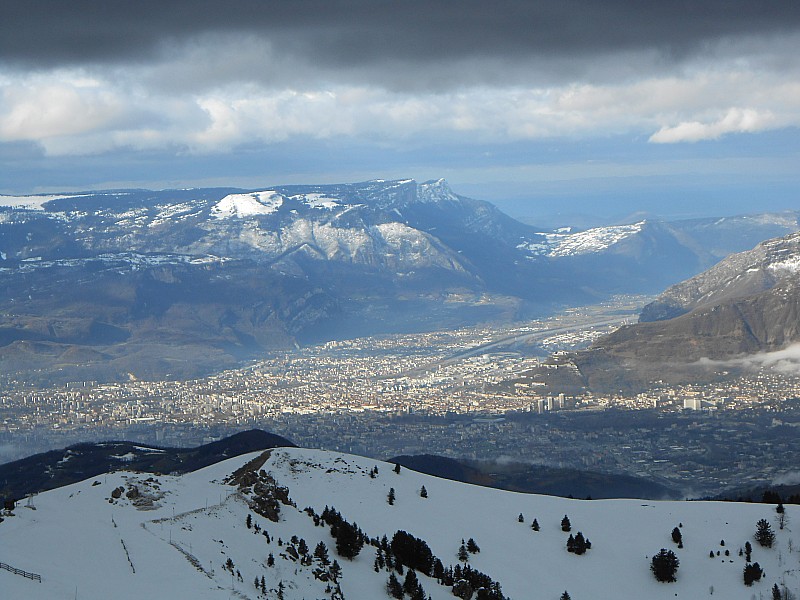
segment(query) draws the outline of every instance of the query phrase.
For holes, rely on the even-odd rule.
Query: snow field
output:
[[[504,594],[517,600],[557,598],[567,589],[574,600],[612,598],[616,600],[684,598],[695,600],[712,596],[732,600],[768,597],[773,583],[785,583],[795,594],[800,587],[800,540],[793,530],[797,507],[787,505],[788,525],[780,532],[772,505],[706,502],[660,502],[633,500],[576,500],[508,492],[452,482],[402,469],[397,475],[390,464],[361,457],[308,449],[275,449],[263,468],[284,487],[298,507],[282,506],[278,524],[252,512],[238,490],[222,480],[259,453],[243,456],[179,477],[117,472],[33,497],[34,510],[22,502],[0,526],[0,561],[43,576],[42,584],[0,570],[0,597],[32,599],[89,598],[261,598],[252,581],[264,575],[271,599],[280,580],[286,587],[285,598],[326,598],[325,583],[313,578],[312,569],[289,559],[285,544],[294,535],[305,540],[311,553],[320,540],[344,570],[340,585],[347,600],[387,598],[384,588],[388,572],[373,572],[375,549],[367,545],[352,562],[337,556],[328,527],[317,527],[303,509],[310,505],[318,514],[332,506],[371,537],[391,536],[400,529],[425,540],[446,566],[457,564],[456,553],[462,539],[474,538],[482,551],[469,557],[471,565],[501,583]],[[662,548],[673,549],[681,561],[676,584],[656,583],[649,570],[650,558]],[[737,553],[747,540],[753,545],[753,558],[766,570],[765,579],[748,589],[742,582],[743,559]],[[593,544],[583,557],[567,553],[560,521],[567,513],[574,533],[581,531]],[[763,517],[772,523],[778,542],[773,549],[762,549],[753,539],[756,522]],[[149,510],[138,509],[125,494],[109,504],[113,489],[134,484],[153,503]],[[421,575],[424,590],[436,600],[453,598],[448,589]],[[684,548],[678,549],[669,534],[681,522]],[[244,525],[248,514],[273,540]],[[170,542],[197,558],[202,570],[198,570]],[[228,558],[234,562],[234,576],[222,568]],[[395,505],[386,502],[390,487],[395,489]],[[274,568],[265,566],[270,551],[276,560]],[[539,533],[529,527],[535,517],[540,525]],[[368,476],[373,466],[380,468],[376,479]],[[429,498],[418,496],[424,484]]]

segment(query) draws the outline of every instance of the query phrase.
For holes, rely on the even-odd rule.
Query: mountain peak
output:
[[[458,198],[444,178],[436,180],[430,180],[418,185],[418,190],[417,197],[419,202],[450,202],[457,201]]]

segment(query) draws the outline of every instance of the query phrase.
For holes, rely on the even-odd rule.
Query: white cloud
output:
[[[698,362],[703,365],[722,367],[733,367],[756,371],[760,369],[766,369],[789,375],[800,375],[800,343],[796,343],[778,351],[757,353],[726,360],[718,360],[702,359]]]
[[[115,90],[94,79],[88,79],[79,74],[73,75],[57,73],[50,76],[40,76],[3,85],[0,100],[3,109],[0,115],[0,139],[7,141],[31,140],[40,141],[59,136],[74,136],[106,127],[126,110],[125,100],[119,97]]]
[[[754,109],[730,108],[724,116],[712,122],[704,123],[699,121],[683,122],[671,127],[663,127],[649,138],[650,142],[661,143],[696,142],[698,141],[717,139],[726,134],[735,133],[753,133],[773,128],[778,124],[774,116],[770,111],[760,112]]]
[[[796,485],[800,484],[800,472],[796,471],[791,471],[782,474],[774,478],[771,485]]]
[[[269,144],[295,138],[334,138],[342,135],[385,144],[404,144],[413,139],[425,141],[456,140],[493,143],[559,137],[586,138],[619,134],[644,135],[657,144],[716,139],[731,133],[756,132],[800,124],[800,83],[749,62],[710,66],[694,65],[681,73],[602,84],[577,81],[561,85],[485,85],[437,91],[397,91],[374,84],[330,81],[311,75],[288,84],[281,69],[272,61],[269,47],[252,52],[252,43],[243,39],[240,59],[223,60],[208,49],[194,45],[185,55],[175,54],[167,63],[111,68],[61,70],[24,74],[0,71],[0,142],[28,141],[37,143],[50,155],[82,155],[109,152],[119,148],[152,149],[175,148],[197,153],[230,152],[242,145]],[[263,72],[253,75],[263,61]]]

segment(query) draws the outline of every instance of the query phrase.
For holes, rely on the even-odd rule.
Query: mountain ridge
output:
[[[571,597],[653,598],[702,597],[710,593],[732,600],[748,600],[753,593],[768,593],[774,583],[796,589],[799,575],[788,560],[798,541],[791,528],[778,529],[773,506],[715,502],[656,502],[636,500],[577,500],[511,493],[429,477],[379,461],[327,451],[287,448],[243,455],[183,476],[113,473],[40,494],[4,513],[0,528],[4,541],[4,563],[19,571],[0,570],[0,581],[6,594],[33,599],[71,596],[102,597],[112,587],[116,598],[166,597],[227,598],[318,598],[358,600],[388,598],[391,573],[402,582],[413,569],[415,580],[433,600],[480,595],[491,599],[529,598],[532,589],[543,598],[558,598],[566,589]],[[674,583],[658,583],[649,568],[659,548],[670,549],[680,560]],[[771,548],[759,546],[754,538],[758,520],[768,518],[775,536]],[[752,562],[759,562],[761,580],[745,586],[742,570]],[[568,550],[569,536],[591,539],[591,547],[580,555]],[[81,552],[63,552],[66,543],[81,538]],[[473,540],[459,561],[461,540]],[[747,557],[737,555],[747,542],[752,548]],[[673,542],[675,528],[681,535],[681,545]],[[22,577],[22,572],[38,576],[39,580]],[[796,507],[786,506],[790,520]],[[444,564],[438,573],[435,559]]]
[[[111,441],[95,443],[79,443],[63,449],[49,451],[0,465],[0,498],[18,500],[27,496],[67,485],[114,470],[141,471],[155,474],[191,472],[239,455],[276,447],[295,447],[292,442],[280,436],[260,430],[249,430],[234,434],[223,439],[193,448],[175,448],[161,447],[129,441]]]
[[[236,366],[271,349],[381,333],[405,332],[539,316],[567,306],[591,304],[614,294],[652,292],[695,273],[738,245],[743,230],[756,237],[779,228],[798,227],[789,216],[771,217],[756,225],[744,218],[676,224],[649,221],[579,232],[545,232],[512,219],[489,203],[455,194],[445,181],[377,180],[346,184],[273,186],[254,190],[227,188],[153,191],[129,190],[21,197],[0,197],[0,375],[9,383],[59,383],[84,380],[113,381],[129,378],[193,378]],[[701,240],[714,239],[707,248]]]
[[[657,384],[706,383],[739,375],[755,367],[749,357],[781,351],[800,340],[800,233],[764,241],[751,250],[731,255],[706,271],[671,287],[642,310],[639,323],[622,327],[596,341],[589,349],[558,359],[574,365],[570,380],[554,384],[584,387],[598,392],[637,391]]]

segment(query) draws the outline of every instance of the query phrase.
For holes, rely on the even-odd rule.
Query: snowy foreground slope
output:
[[[291,557],[300,544],[289,544],[293,535],[304,540],[310,555],[321,540],[343,569],[339,582],[344,599],[386,599],[387,570],[374,571],[376,549],[367,543],[353,561],[338,556],[328,526],[316,526],[306,507],[320,516],[327,504],[374,539],[403,530],[425,541],[445,566],[459,564],[457,555],[462,539],[474,538],[481,552],[469,555],[469,564],[501,584],[504,596],[516,599],[557,599],[567,589],[572,599],[704,598],[711,596],[727,599],[771,598],[772,584],[785,584],[794,594],[800,590],[800,536],[791,531],[800,527],[796,506],[787,506],[787,526],[779,531],[775,506],[708,502],[660,502],[629,500],[585,501],[512,493],[437,479],[366,458],[308,449],[278,449],[232,459],[181,477],[117,472],[39,495],[17,507],[0,525],[0,562],[41,576],[41,583],[0,568],[0,598],[8,599],[276,598],[282,581],[284,598],[331,598],[337,590],[320,561]],[[676,583],[657,583],[650,572],[650,558],[662,548],[673,549],[681,561]],[[279,501],[278,523],[253,509],[256,490],[267,486],[278,499],[284,486],[296,507]],[[567,552],[560,520],[568,514],[574,535],[579,530],[592,541],[592,548],[581,557]],[[742,573],[746,561],[737,554],[748,540],[766,576],[751,587],[744,587]],[[769,519],[777,536],[772,549],[761,548],[753,539],[757,520]],[[436,600],[454,597],[449,588],[420,573],[419,580],[426,593]],[[671,539],[671,531],[680,524],[685,548],[678,549]],[[253,585],[264,576],[266,595]],[[238,469],[238,485],[224,482]],[[396,498],[392,506],[386,500],[392,487]],[[537,533],[530,528],[534,517],[541,527]],[[275,566],[266,565],[271,553]],[[419,496],[424,485],[428,498]]]

